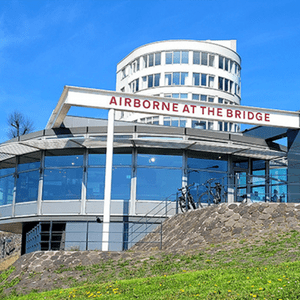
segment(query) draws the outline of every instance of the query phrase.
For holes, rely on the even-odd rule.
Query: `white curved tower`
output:
[[[240,95],[241,89],[240,71],[241,60],[239,56],[236,52],[236,40],[212,41],[174,40],[151,43],[137,48],[124,58],[117,66],[117,70],[116,91],[155,96],[168,97],[228,104],[233,105],[240,104],[241,99]],[[239,125],[237,124],[203,120],[192,120],[181,118],[176,118],[133,113],[116,112],[116,119],[121,120],[132,121],[170,126],[200,128],[234,132],[239,131]]]

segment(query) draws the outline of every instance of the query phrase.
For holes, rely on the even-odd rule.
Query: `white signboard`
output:
[[[90,107],[104,109],[113,109],[123,111],[188,118],[197,119],[213,120],[227,122],[280,127],[299,128],[299,113],[276,110],[225,104],[210,103],[192,100],[175,99],[122,93],[118,92],[71,87],[66,87],[59,102],[48,123],[48,127],[59,127],[70,106],[75,106]]]

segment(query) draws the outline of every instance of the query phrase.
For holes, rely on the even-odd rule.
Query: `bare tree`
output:
[[[16,110],[8,116],[7,122],[10,127],[8,131],[8,137],[11,138],[19,137],[20,136],[31,132],[34,130],[34,126],[32,121]]]

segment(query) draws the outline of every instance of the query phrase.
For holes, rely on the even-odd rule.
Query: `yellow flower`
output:
[[[282,281],[282,279],[278,279],[278,281]]]
[[[264,289],[260,287],[259,290],[263,290]]]
[[[228,290],[229,293],[231,293],[231,290]]]
[[[268,281],[268,283],[271,283],[271,281]]]
[[[247,277],[248,280],[250,277]]]

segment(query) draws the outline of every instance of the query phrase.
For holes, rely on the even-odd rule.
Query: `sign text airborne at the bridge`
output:
[[[132,99],[127,97],[118,97],[112,96],[109,105],[117,109],[124,108],[142,109],[144,113],[158,113],[169,114],[170,112],[174,115],[190,117],[197,118],[213,119],[217,118],[224,118],[229,121],[239,122],[244,121],[249,121],[251,120],[259,122],[270,122],[270,114],[262,112],[248,111],[226,107],[209,107],[205,105],[201,104],[196,105],[194,104],[184,104],[173,102],[168,102],[153,100],[155,101],[144,99],[146,100],[141,100],[137,98]]]
[[[211,120],[225,122],[250,124],[254,125],[295,128],[299,129],[299,112],[295,112],[235,105],[230,105],[219,103],[215,103],[192,100],[150,96],[103,90],[75,87],[65,87],[64,91],[58,103],[49,120],[47,128],[55,128],[60,126],[70,107],[75,106],[96,108],[103,109],[111,109],[136,113],[141,113],[157,115],[161,115],[198,120]]]

